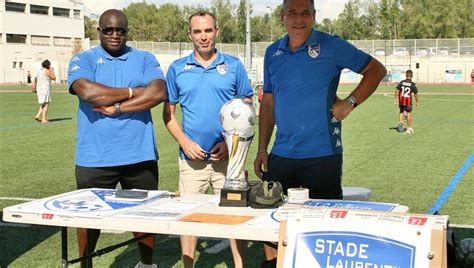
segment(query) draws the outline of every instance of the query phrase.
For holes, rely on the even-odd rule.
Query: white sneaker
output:
[[[157,265],[156,264],[152,264],[148,265],[149,264],[143,264],[141,261],[137,263],[135,267],[136,268],[157,268]]]
[[[406,133],[410,133],[410,134],[414,132],[413,128],[409,127],[411,128],[407,128],[406,131]]]

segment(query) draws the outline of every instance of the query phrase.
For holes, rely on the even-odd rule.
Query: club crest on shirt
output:
[[[217,69],[218,73],[222,75],[226,74],[228,70],[228,64],[226,63],[224,63],[219,65],[218,64]]]
[[[97,61],[97,64],[104,64],[105,62],[103,58],[99,58]]]
[[[319,45],[308,46],[308,53],[310,57],[314,59],[314,58],[318,57],[318,56],[320,53],[320,45],[318,44]]]

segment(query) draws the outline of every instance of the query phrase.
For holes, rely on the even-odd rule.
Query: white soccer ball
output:
[[[254,134],[254,127],[256,120],[256,115],[255,110],[252,104],[244,101],[241,99],[232,99],[223,105],[220,111],[220,118],[223,128],[227,133],[232,134],[237,134],[243,136],[250,136]]]
[[[464,265],[466,267],[474,267],[474,238],[466,238],[462,240],[461,240],[457,246],[455,252],[456,258],[460,264]]]

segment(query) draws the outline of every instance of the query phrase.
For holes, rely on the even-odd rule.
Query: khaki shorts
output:
[[[184,160],[179,159],[179,191],[182,193],[201,193],[205,194],[210,186],[214,189],[214,194],[219,195],[220,191],[223,187],[226,175],[228,160],[217,162]]]

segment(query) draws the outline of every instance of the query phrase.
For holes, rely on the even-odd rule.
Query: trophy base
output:
[[[247,189],[231,189],[223,188],[221,189],[220,200],[219,206],[230,207],[247,207],[248,205],[248,199],[249,187],[245,188]]]

